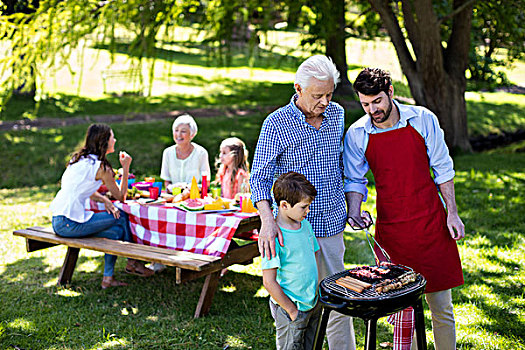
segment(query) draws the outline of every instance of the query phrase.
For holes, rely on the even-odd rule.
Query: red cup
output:
[[[153,186],[149,188],[149,192],[150,198],[155,200],[158,199],[159,195],[159,188],[157,187],[153,187]]]

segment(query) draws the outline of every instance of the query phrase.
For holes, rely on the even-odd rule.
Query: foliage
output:
[[[33,13],[16,13],[0,18],[0,34],[4,39],[4,45],[8,46],[10,54],[3,57],[0,61],[0,68],[9,75],[2,82],[0,89],[3,93],[9,95],[15,87],[41,82],[45,73],[69,64],[73,52],[83,51],[89,44],[108,43],[110,48],[115,48],[115,44],[120,40],[124,40],[128,43],[127,47],[130,57],[135,57],[134,64],[139,72],[143,66],[148,66],[150,87],[155,61],[155,48],[161,27],[164,40],[168,41],[171,26],[182,23],[185,13],[191,13],[199,3],[195,0],[182,2],[175,0],[156,1],[152,0],[104,1],[78,1],[42,0]],[[69,66],[73,74],[82,74],[82,67],[77,72]],[[40,84],[39,89],[44,92],[44,86]],[[9,96],[3,96],[2,102]]]
[[[435,113],[445,134],[445,141],[451,150],[471,151],[468,136],[466,105],[464,96],[466,88],[465,72],[468,62],[468,51],[470,43],[470,34],[473,0],[435,1],[415,1],[407,0],[393,1],[381,0],[367,0],[379,14],[394,46],[403,72],[407,79],[416,104],[425,106]]]
[[[524,57],[525,49],[525,30],[522,25],[525,20],[525,5],[523,1],[517,0],[504,1],[498,0],[496,1],[478,1],[475,6],[473,14],[471,38],[471,47],[469,55],[469,64],[470,80],[475,81],[480,88],[492,88],[503,85],[510,85],[505,73],[496,70],[497,67],[510,65],[516,60]]]
[[[248,46],[248,52],[250,56],[253,55],[261,40],[260,36],[263,36],[266,31],[273,29],[273,25],[282,10],[283,2],[267,0],[208,0],[206,5],[204,20],[200,28],[206,32],[206,39],[203,41],[210,44],[211,55],[219,65],[230,66],[232,55],[232,47],[243,47]]]

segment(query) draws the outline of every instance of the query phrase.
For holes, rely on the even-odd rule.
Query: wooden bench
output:
[[[16,230],[12,234],[26,238],[26,248],[29,253],[57,245],[67,245],[67,252],[58,279],[58,285],[65,285],[70,284],[77,261],[80,249],[88,249],[124,257],[159,263],[176,268],[176,283],[178,284],[204,276],[205,280],[195,312],[194,317],[197,318],[208,313],[212,303],[213,297],[217,289],[221,270],[233,264],[250,264],[255,257],[259,255],[257,242],[251,242],[241,246],[233,244],[223,258],[150,246],[140,244],[94,237],[82,238],[65,238],[56,235],[51,228],[37,227]],[[252,217],[242,220],[236,232],[245,232],[260,227],[260,217]]]

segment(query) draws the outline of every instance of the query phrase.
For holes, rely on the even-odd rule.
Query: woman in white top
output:
[[[123,171],[120,187],[116,183],[113,170],[105,155],[115,151],[114,147],[116,142],[113,132],[109,126],[102,124],[93,124],[88,129],[83,147],[73,155],[61,179],[61,188],[52,202],[50,207],[53,214],[52,225],[56,234],[63,237],[103,237],[118,240],[131,241],[131,233],[127,215],[114,206],[112,202],[106,197],[96,191],[103,183],[117,200],[124,201],[127,193],[129,169],[132,159],[130,155],[122,151],[118,154]],[[113,278],[113,271],[117,256],[105,254],[104,276],[101,285],[103,289],[114,286],[127,285]],[[154,272],[144,267],[143,263],[129,258],[126,268],[127,272],[144,276],[151,276]],[[89,199],[104,203],[106,211],[96,213],[86,210]]]
[[[171,192],[172,187],[180,183],[190,184],[194,176],[200,182],[203,175],[210,176],[210,169],[207,150],[198,144],[191,142],[198,130],[197,125],[193,117],[188,114],[184,114],[175,119],[172,126],[174,145],[167,148],[163,151],[162,163],[160,176],[165,182],[165,187]]]

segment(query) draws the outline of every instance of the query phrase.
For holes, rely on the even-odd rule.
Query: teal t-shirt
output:
[[[262,269],[268,269],[277,268],[276,280],[281,287],[283,291],[297,307],[301,311],[307,311],[311,309],[315,306],[317,301],[318,273],[315,256],[315,252],[320,249],[310,224],[307,220],[302,220],[300,230],[290,230],[281,228],[283,235],[284,243],[284,247],[281,247],[276,237],[276,255],[273,259],[262,258]]]

